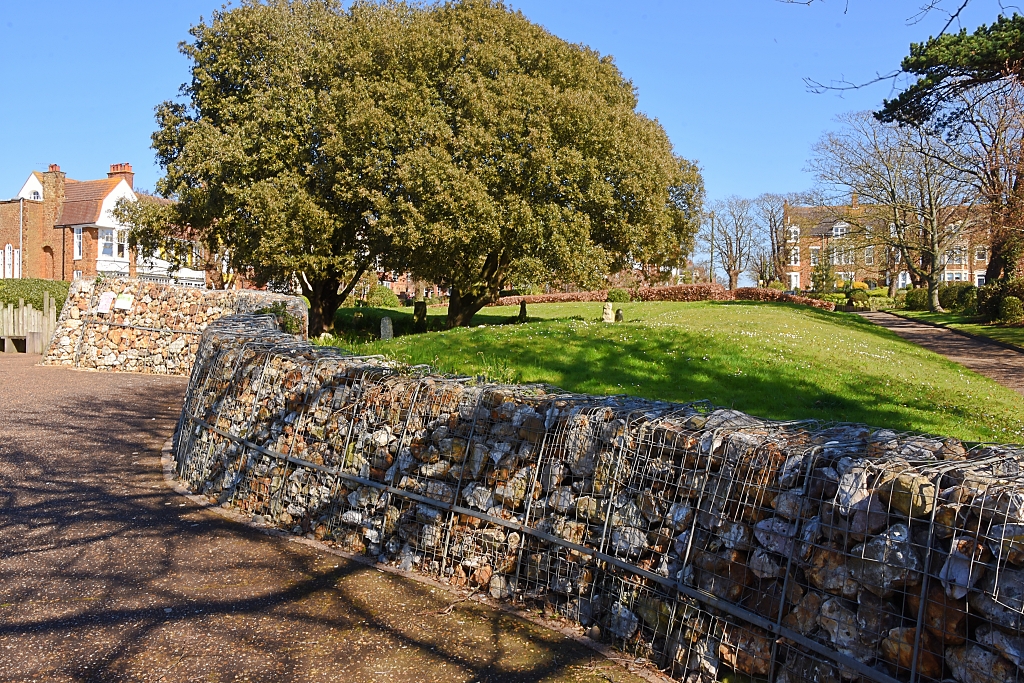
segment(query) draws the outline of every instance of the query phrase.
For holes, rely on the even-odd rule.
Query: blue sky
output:
[[[806,190],[813,180],[803,171],[810,147],[840,112],[877,107],[891,88],[882,84],[843,94],[810,94],[802,79],[863,81],[896,67],[910,44],[940,30],[945,19],[935,12],[916,25],[906,23],[925,0],[848,0],[822,0],[807,6],[768,0],[513,0],[511,4],[560,37],[611,55],[638,89],[641,109],[663,123],[678,153],[701,163],[710,198]],[[111,162],[132,162],[138,187],[152,188],[160,174],[149,145],[155,104],[176,97],[180,85],[188,79],[188,64],[176,49],[191,25],[221,6],[214,0],[176,0],[169,2],[50,0],[44,3],[6,3],[0,18],[0,79],[4,84],[0,105],[0,198],[13,196],[29,173],[55,163],[77,180],[103,177]],[[991,21],[999,10],[995,0],[974,0],[963,22],[967,29]]]

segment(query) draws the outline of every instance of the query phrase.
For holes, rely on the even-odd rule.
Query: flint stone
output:
[[[892,629],[880,645],[880,651],[884,659],[901,671],[910,671],[913,664],[913,655],[915,648],[915,643],[918,639],[917,629],[913,627],[901,627]],[[926,629],[920,636],[916,668],[918,675],[925,678],[940,679],[942,675],[943,653],[942,645]]]
[[[637,528],[624,526],[613,529],[611,535],[611,547],[618,554],[629,556],[634,556],[638,554],[647,547],[647,537],[646,533]]]
[[[1018,668],[1004,658],[978,645],[969,644],[961,647],[948,647],[945,652],[945,661],[954,678],[961,683],[1014,683],[1018,678]]]
[[[898,608],[868,591],[862,589],[858,595],[857,621],[860,632],[860,641],[873,648],[890,630],[899,626],[901,619]]]
[[[621,602],[617,601],[611,605],[609,610],[608,619],[606,630],[614,636],[623,640],[627,640],[633,636],[639,625],[639,618]]]
[[[776,562],[768,552],[759,548],[754,550],[749,559],[748,565],[751,570],[760,579],[775,578],[782,576],[783,570],[780,564]]]
[[[747,525],[740,522],[725,522],[719,529],[716,534],[726,548],[736,550],[749,550],[752,541],[751,530]]]
[[[559,486],[552,491],[548,497],[547,502],[555,511],[564,514],[575,508],[575,495],[571,487],[567,486]]]
[[[852,514],[849,529],[852,537],[856,540],[860,540],[869,535],[875,534],[885,529],[888,524],[888,515],[883,502],[876,493],[872,493],[869,497],[861,500],[851,508]]]
[[[768,633],[754,626],[741,627],[727,624],[724,630],[721,642],[719,646],[719,656],[722,662],[736,671],[751,676],[767,676],[770,670],[772,647],[773,640]]]
[[[938,490],[935,484],[926,476],[909,472],[902,472],[883,481],[878,487],[877,491],[894,509],[909,517],[922,518],[930,516],[936,504]]]
[[[995,625],[1013,632],[1024,631],[1024,571],[1004,567],[999,573],[989,571],[978,583],[977,590],[971,592],[968,597],[968,604],[978,615]],[[997,594],[999,599],[994,598]]]
[[[722,599],[732,602],[738,602],[742,596],[745,589],[751,582],[753,576],[746,564],[746,555],[742,552],[731,550],[724,550],[718,555],[702,551],[694,551],[693,565],[700,570],[698,577],[698,587]]]
[[[843,458],[839,465],[840,476],[836,498],[841,514],[848,516],[853,506],[870,496],[868,485],[869,474],[865,461],[854,461],[849,458]]]
[[[904,524],[895,524],[878,536],[861,545],[854,547],[848,560],[850,577],[881,598],[890,598],[898,588],[919,584],[923,564],[912,546],[909,529]]]
[[[976,635],[978,643],[998,653],[1019,667],[1024,666],[1024,636],[1008,634],[987,624],[982,624],[977,628]]]
[[[680,532],[690,528],[693,518],[694,508],[687,502],[676,502],[671,505],[667,517],[667,521],[674,531]]]
[[[1019,565],[1024,564],[1024,524],[1004,524],[993,526],[987,535],[990,540],[990,546],[992,551],[1000,561],[1005,559],[1014,564]]]
[[[856,599],[860,585],[847,565],[847,558],[845,554],[826,548],[818,548],[812,554],[810,564],[805,570],[805,574],[809,583],[816,588],[828,593],[852,599]]]
[[[803,490],[792,490],[782,492],[773,499],[771,504],[777,515],[792,521],[798,520],[806,516],[811,510],[811,506]]]
[[[544,465],[541,471],[540,482],[544,491],[549,492],[557,487],[569,476],[570,472],[569,468],[561,462],[550,462]]]
[[[492,598],[497,599],[507,599],[511,597],[513,593],[511,584],[507,577],[501,574],[494,574],[489,582],[489,593]]]
[[[776,678],[776,683],[843,683],[836,666],[830,663],[801,653],[793,648],[787,652],[787,657]]]
[[[822,604],[817,618],[818,624],[828,635],[830,641],[837,651],[862,661],[869,659],[872,651],[861,641],[859,626],[856,614],[842,605],[841,601],[835,598],[830,598]]]
[[[985,573],[985,567],[982,563],[988,559],[986,547],[972,537],[962,537],[953,539],[950,553],[947,557],[938,575],[949,598],[958,599],[964,598],[970,590]]]
[[[792,554],[794,546],[794,538],[798,528],[797,524],[791,524],[781,518],[773,517],[762,520],[754,526],[754,535],[760,544],[768,551],[787,558]]]

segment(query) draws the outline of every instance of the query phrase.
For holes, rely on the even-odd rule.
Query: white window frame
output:
[[[793,266],[800,266],[800,251],[799,247],[792,247],[789,252],[789,260],[788,265]]]
[[[788,229],[787,241],[791,242],[795,242],[799,241],[800,235],[800,228],[797,226],[790,226]]]
[[[821,248],[817,246],[813,246],[809,248],[810,252],[810,260],[812,266],[816,266],[820,265],[820,254]]]
[[[82,227],[74,227],[73,232],[73,260],[81,260],[83,257],[83,231]]]
[[[31,200],[40,201],[43,199],[39,190],[33,190],[30,194],[30,198]]]
[[[119,260],[128,260],[129,256],[128,243],[128,230],[117,230],[115,233],[115,248],[116,258]]]
[[[100,228],[98,231],[98,237],[99,247],[98,254],[100,259],[113,259],[116,252],[114,247],[115,241],[114,229],[106,228]]]
[[[795,290],[800,289],[800,272],[788,272],[789,282],[789,286],[790,290]]]
[[[82,277],[83,273],[84,272],[80,270],[76,270],[74,271],[73,272],[73,279],[76,280],[80,280]]]
[[[975,248],[975,262],[987,262],[988,258],[988,248],[984,246],[980,246]]]
[[[874,246],[866,246],[864,254],[864,264],[867,266],[874,266]]]
[[[6,279],[10,277],[9,270],[9,265],[11,258],[10,253],[11,245],[7,245],[4,249],[0,250],[0,279]]]
[[[848,232],[848,225],[841,223],[833,226],[832,232],[834,237],[839,238],[845,237]]]
[[[13,279],[20,279],[22,276],[22,249],[13,249],[13,259],[12,263],[13,267]]]
[[[975,284],[977,287],[981,287],[985,285],[986,281],[986,274],[975,274]]]

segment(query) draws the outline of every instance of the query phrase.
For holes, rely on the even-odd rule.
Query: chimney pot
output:
[[[60,165],[50,163],[48,168],[48,172],[54,173],[56,172],[60,172]]]
[[[131,164],[126,162],[127,163],[115,163],[110,165],[110,170],[108,173],[108,178],[112,178],[119,177],[124,178],[130,187],[133,188],[133,179],[134,175]]]

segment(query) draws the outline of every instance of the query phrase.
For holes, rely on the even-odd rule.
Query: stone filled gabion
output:
[[[1024,449],[899,433],[860,425],[768,421],[701,403],[683,405],[630,398],[566,394],[548,387],[486,384],[403,369],[378,358],[347,356],[338,350],[312,347],[276,331],[272,317],[230,316],[210,325],[203,337],[175,441],[176,475],[194,491],[261,521],[448,582],[563,617],[687,683],[712,682],[733,671],[757,679],[822,682],[939,680],[979,683],[1016,682],[1024,657],[1024,486],[1019,471]]]
[[[99,280],[78,280],[72,283],[55,332],[42,363],[108,371],[122,371],[155,374],[188,375],[191,371],[202,332],[211,322],[227,315],[254,312],[279,302],[299,321],[305,337],[307,310],[301,298],[254,290],[211,290],[175,285],[162,284],[130,278],[106,278]],[[108,292],[114,295],[129,294],[134,297],[129,310],[112,309],[106,314],[98,312],[101,296]]]

